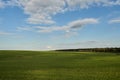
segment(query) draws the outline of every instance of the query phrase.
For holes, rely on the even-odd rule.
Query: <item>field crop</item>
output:
[[[115,53],[104,53],[86,52],[64,52],[50,51],[46,52],[32,51],[0,51],[0,80],[120,80],[120,55],[116,55]]]

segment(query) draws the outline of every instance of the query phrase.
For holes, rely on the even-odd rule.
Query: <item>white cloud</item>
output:
[[[87,8],[94,6],[109,6],[116,5],[120,5],[120,0],[112,1],[114,0],[66,0],[68,5],[68,8],[71,10],[73,10],[77,8],[77,9],[81,9],[80,8],[82,9]]]
[[[0,8],[3,8],[9,6],[16,6],[20,7],[21,5],[19,1],[20,0],[5,0],[7,1],[3,0],[0,0]]]
[[[1,0],[0,1],[0,8],[3,8],[5,5],[5,3]]]
[[[21,7],[21,5],[20,0],[8,0],[4,2],[6,6],[16,6]]]
[[[113,23],[120,23],[120,18],[115,18],[117,19],[113,19],[108,22],[112,24]]]
[[[32,27],[35,31],[36,29],[36,32],[41,32],[46,33],[56,31],[65,31],[67,33],[71,33],[71,31],[76,30],[80,28],[85,26],[86,25],[91,24],[95,24],[99,22],[99,20],[94,18],[84,18],[86,19],[82,19],[71,22],[66,25],[62,26],[48,26],[50,27],[41,26],[27,27],[19,27],[16,29],[20,30],[24,30],[29,31]],[[77,33],[73,32],[74,33],[76,34]]]
[[[86,19],[77,20],[72,22],[67,25],[71,27],[69,28],[78,28],[83,26],[84,25],[89,24],[93,24],[98,23],[98,19],[90,18],[84,18]]]
[[[33,24],[53,24],[56,22],[53,20],[53,16],[59,13],[60,13],[70,10],[74,10],[83,9],[96,6],[109,6],[120,5],[120,0],[10,0],[2,2],[4,1],[2,0],[0,0],[0,7],[4,6],[2,5],[11,6],[18,6],[24,10],[24,13],[28,15],[29,17],[27,18],[27,22]]]
[[[72,30],[75,30],[84,26],[84,25],[91,24],[95,24],[99,22],[98,19],[90,18],[85,18],[87,19],[82,19],[71,22],[64,26],[55,27],[57,26],[49,27],[40,27],[42,26],[35,27],[39,29],[39,32],[46,32],[59,31],[64,31],[68,33]]]
[[[116,0],[115,4],[118,5],[120,5],[120,0]]]
[[[53,16],[58,13],[64,12],[65,10],[78,9],[76,8],[81,9],[88,8],[94,5],[99,6],[106,6],[115,5],[119,5],[120,1],[119,0],[115,1],[107,0],[19,0],[19,1],[23,7],[25,13],[29,15],[29,18],[26,20],[30,23],[35,24],[52,24],[56,22],[52,19],[52,15]]]
[[[24,31],[22,30],[27,31],[32,31],[34,29],[31,27],[17,27],[17,31]]]
[[[13,33],[6,32],[0,31],[0,36],[8,35],[12,35]]]
[[[64,0],[19,0],[19,1],[23,7],[25,13],[29,15],[29,18],[26,20],[30,23],[35,24],[49,24],[56,23],[52,20],[52,16],[60,12],[62,12],[65,5],[65,4]]]

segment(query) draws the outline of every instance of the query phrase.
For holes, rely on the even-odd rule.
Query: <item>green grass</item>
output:
[[[102,53],[84,52],[53,52],[55,51],[48,52],[22,51],[0,51],[0,80],[120,80],[120,55],[116,55],[115,53]]]

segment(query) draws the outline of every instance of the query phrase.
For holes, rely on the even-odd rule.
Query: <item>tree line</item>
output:
[[[120,52],[120,48],[86,48],[82,49],[67,49],[55,50],[58,51],[73,51],[86,52],[114,52],[119,53]]]

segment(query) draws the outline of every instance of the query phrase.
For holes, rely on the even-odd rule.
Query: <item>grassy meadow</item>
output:
[[[115,53],[111,53],[85,52],[64,52],[50,51],[46,52],[32,51],[0,51],[0,80],[120,80],[120,55],[116,55]]]

